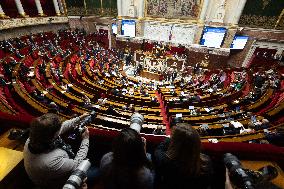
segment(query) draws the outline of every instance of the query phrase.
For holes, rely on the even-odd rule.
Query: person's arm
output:
[[[226,178],[225,185],[225,189],[233,189],[233,187],[230,180],[229,176],[229,172],[227,168],[226,169]]]
[[[82,119],[89,115],[89,113],[85,113],[82,115],[69,120],[67,120],[63,122],[60,130],[59,135],[64,133],[69,130],[73,128],[78,124],[79,124]]]
[[[87,156],[88,151],[89,147],[89,132],[87,128],[86,128],[84,133],[82,135],[82,139],[80,147],[74,159],[69,159],[71,158],[64,156],[66,155],[61,154],[56,157],[50,162],[48,166],[49,166],[50,170],[54,171],[57,176],[70,174],[72,171],[76,169],[79,165]]]

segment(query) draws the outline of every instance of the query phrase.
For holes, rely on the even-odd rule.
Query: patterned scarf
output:
[[[39,154],[44,152],[48,152],[55,149],[59,148],[67,152],[69,158],[74,159],[75,157],[75,155],[70,145],[65,143],[61,138],[61,137],[58,136],[50,145],[50,143],[45,145],[41,145],[37,147],[35,146],[37,145],[31,145],[31,143],[29,143],[28,147],[31,153],[35,154]]]

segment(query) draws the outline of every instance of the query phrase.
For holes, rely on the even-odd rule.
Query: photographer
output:
[[[31,123],[29,139],[26,142],[24,149],[24,163],[26,171],[33,183],[41,188],[54,188],[52,189],[62,188],[66,181],[70,175],[86,157],[89,149],[89,133],[87,128],[81,135],[82,140],[80,147],[77,153],[73,153],[71,146],[65,143],[59,136],[67,131],[74,129],[82,120],[88,116],[88,114],[84,114],[78,117],[62,122],[59,116],[51,113],[48,113],[34,119]]]
[[[139,133],[144,120],[142,115],[135,113],[131,118],[130,128],[126,128],[122,129],[118,136],[114,140],[112,147],[112,152],[107,153],[102,157],[100,166],[102,173],[103,177],[104,189],[149,189],[153,188],[153,184],[154,176],[153,172],[151,168],[151,161],[148,154],[146,152],[146,142],[145,138],[141,137]]]

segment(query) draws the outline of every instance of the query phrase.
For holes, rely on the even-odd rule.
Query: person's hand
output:
[[[85,139],[89,139],[89,131],[87,127],[85,127],[85,130],[82,134],[82,140]]]
[[[146,155],[146,138],[142,137],[141,138],[144,145],[144,150]]]
[[[86,177],[83,181],[83,182],[80,189],[87,189],[88,188],[87,183],[87,179]]]
[[[80,116],[79,115],[80,120],[81,120],[86,117],[90,115],[90,113],[89,112],[85,112],[85,113]]]
[[[227,168],[226,169],[226,174],[225,172],[226,176],[225,187],[225,189],[233,189],[233,187],[230,180],[229,176],[229,172]]]

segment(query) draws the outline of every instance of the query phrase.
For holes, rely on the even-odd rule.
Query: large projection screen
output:
[[[230,48],[233,49],[243,49],[245,46],[247,42],[249,37],[247,36],[241,36],[237,35],[235,36]]]
[[[136,35],[136,24],[134,20],[122,20],[121,31],[121,35],[131,37],[135,37]]]
[[[205,27],[203,31],[203,34],[201,39],[200,44],[209,47],[220,48],[223,42],[227,29],[225,28],[209,27]]]
[[[113,34],[117,34],[118,33],[117,30],[118,32],[117,24],[113,23],[112,24],[112,32]]]

